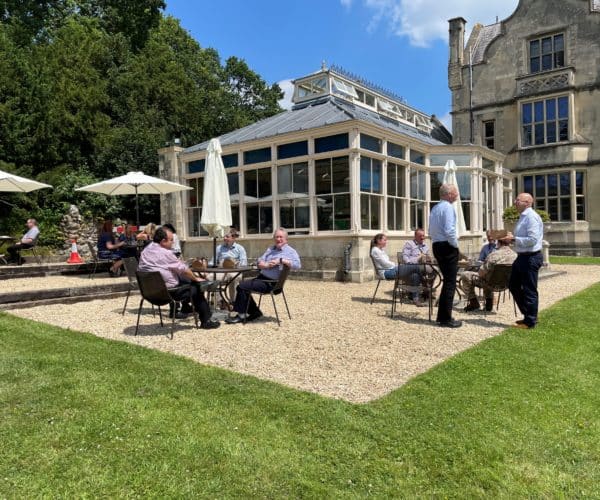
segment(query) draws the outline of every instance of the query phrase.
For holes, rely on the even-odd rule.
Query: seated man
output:
[[[413,240],[407,241],[403,248],[402,255],[402,259],[405,264],[427,264],[432,262],[432,259],[429,247],[425,241],[425,231],[421,228],[417,228],[415,231]],[[419,281],[421,281],[423,276],[422,275],[424,270],[428,273],[433,271],[430,265],[424,268],[420,266],[415,268],[419,275]]]
[[[177,258],[171,250],[173,242],[173,233],[167,229],[160,227],[154,233],[153,240],[141,253],[138,269],[140,271],[159,271],[168,289],[192,282],[201,282],[206,280],[193,274],[186,264]],[[178,291],[175,297],[179,300],[191,300],[200,318],[202,329],[211,329],[219,327],[219,322],[210,320],[211,314],[209,306],[203,294],[196,285],[189,289]],[[184,313],[178,313],[171,307],[170,316],[182,317]]]
[[[474,290],[475,286],[483,286],[485,301],[485,308],[487,312],[493,310],[493,291],[485,286],[486,282],[486,277],[491,274],[496,264],[512,264],[517,256],[515,252],[509,246],[513,238],[513,234],[504,230],[490,232],[494,240],[497,240],[497,249],[488,255],[478,272],[470,271],[465,271],[461,276],[460,281],[460,285],[467,297],[468,303],[464,310],[466,312],[480,309],[480,305]]]
[[[274,245],[269,247],[259,259],[257,264],[260,271],[259,277],[249,280],[244,280],[238,285],[233,310],[237,312],[237,316],[226,319],[226,323],[233,324],[240,323],[244,321],[252,321],[262,316],[262,313],[251,295],[250,291],[270,292],[275,285],[264,280],[278,280],[283,267],[286,266],[294,270],[300,269],[301,263],[298,253],[287,243],[288,239],[287,231],[283,228],[278,228],[273,235]],[[248,315],[246,318],[246,311],[248,311]]]
[[[478,260],[484,263],[489,254],[497,250],[496,241],[492,237],[492,231],[487,229],[486,234],[488,243],[482,246],[479,256]]]
[[[8,261],[13,263],[22,264],[22,260],[20,256],[20,251],[23,249],[32,248],[35,244],[36,239],[39,235],[39,230],[36,219],[29,218],[26,223],[28,229],[22,237],[19,242],[16,243],[7,248],[7,251],[10,255]]]
[[[228,233],[224,235],[224,240],[223,244],[219,245],[216,250],[216,259],[219,267],[223,267],[223,263],[225,259],[229,259],[234,262],[236,266],[244,267],[248,265],[247,255],[244,247],[237,242],[240,233],[232,226]],[[242,278],[238,276],[238,278],[230,280],[227,285],[227,297],[230,301],[234,301],[236,288]],[[228,273],[215,273],[215,279],[222,281],[228,279]],[[214,262],[212,260],[208,263],[212,266]]]

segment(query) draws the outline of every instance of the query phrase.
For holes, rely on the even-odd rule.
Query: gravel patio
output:
[[[219,329],[207,331],[193,329],[193,320],[176,321],[174,340],[167,339],[168,328],[161,328],[148,307],[142,317],[138,337],[134,334],[139,295],[132,295],[125,316],[121,316],[124,297],[69,304],[47,305],[11,310],[9,314],[89,333],[108,339],[124,341],[190,358],[196,361],[283,384],[290,387],[356,403],[364,403],[381,397],[397,388],[416,375],[487,338],[498,335],[515,321],[512,302],[501,303],[498,313],[464,313],[456,309],[455,318],[463,320],[463,327],[456,329],[440,328],[427,320],[427,309],[404,304],[395,319],[390,319],[391,283],[382,283],[375,304],[369,304],[375,285],[374,281],[363,284],[291,280],[285,288],[293,320],[287,318],[281,297],[276,298],[283,325],[278,328],[268,296],[263,302],[265,316],[256,322],[245,325],[222,325]],[[540,308],[546,308],[561,299],[600,281],[600,266],[565,266],[553,265],[552,270],[555,274],[540,281]],[[91,286],[87,277],[56,277],[4,280],[4,287],[13,290],[44,287]]]

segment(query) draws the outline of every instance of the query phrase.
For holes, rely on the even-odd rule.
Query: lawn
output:
[[[600,257],[594,257],[560,256],[550,256],[550,264],[569,264],[592,265],[600,265]]]
[[[511,329],[437,366],[383,399],[366,405],[356,405],[286,388],[276,384],[201,365],[171,355],[0,314],[0,498],[49,497],[312,497],[600,497],[600,367],[599,284],[543,312],[540,326],[532,331]]]

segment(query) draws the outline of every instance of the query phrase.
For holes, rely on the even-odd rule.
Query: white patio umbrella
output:
[[[167,194],[192,189],[191,187],[169,181],[159,178],[147,175],[142,172],[129,172],[125,175],[75,189],[81,191],[100,193],[110,195],[135,195],[136,203],[136,224],[140,226],[138,194]]]
[[[0,192],[29,192],[44,188],[51,188],[53,186],[25,178],[0,170]]]
[[[216,258],[216,239],[224,236],[231,227],[232,221],[231,208],[227,177],[221,156],[222,149],[219,140],[215,138],[210,140],[207,150],[207,155],[205,166],[204,186],[202,204],[202,212],[200,222],[201,226],[213,237],[213,262],[215,266],[217,265]]]
[[[450,159],[445,163],[444,170],[443,183],[448,184],[455,185],[458,191],[458,195],[457,199],[453,204],[457,219],[456,229],[457,237],[466,234],[467,230],[461,203],[459,188],[456,177],[456,166],[455,161]]]

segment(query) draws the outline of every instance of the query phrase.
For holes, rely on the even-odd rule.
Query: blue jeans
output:
[[[524,323],[531,327],[536,326],[539,304],[539,300],[537,286],[539,270],[543,263],[543,257],[541,251],[536,253],[527,255],[519,254],[513,264],[509,287],[511,293],[520,311],[524,317]]]

